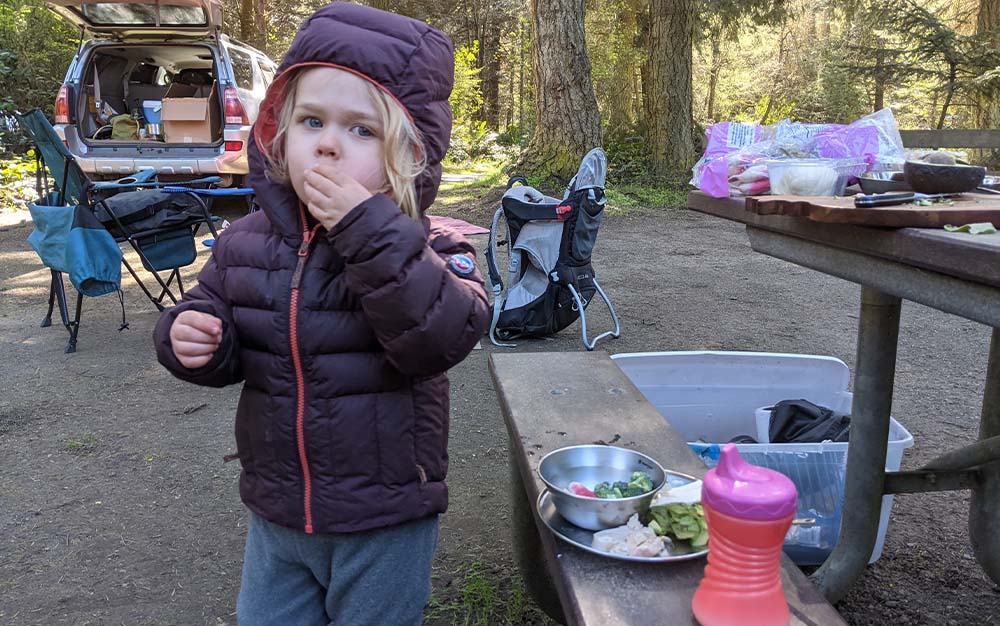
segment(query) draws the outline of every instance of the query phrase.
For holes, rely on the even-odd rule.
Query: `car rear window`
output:
[[[99,26],[124,25],[157,25],[156,5],[148,4],[94,3],[81,6],[83,14],[91,24]],[[159,26],[198,26],[207,24],[207,17],[202,7],[161,4],[159,8]]]

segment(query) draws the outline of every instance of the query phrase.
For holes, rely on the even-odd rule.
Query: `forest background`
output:
[[[603,145],[610,156],[610,182],[626,189],[682,188],[703,148],[704,130],[716,120],[770,123],[786,118],[796,121],[846,123],[885,106],[892,108],[901,129],[1000,128],[1000,2],[992,0],[373,0],[368,4],[425,20],[451,35],[456,47],[456,85],[452,99],[455,120],[451,164],[487,163],[495,175],[516,167],[537,179],[567,177],[590,146]],[[81,35],[44,8],[41,0],[2,0],[0,7],[0,112],[41,107],[49,111]],[[224,0],[226,34],[256,47],[279,62],[303,19],[324,2],[317,0]],[[28,149],[13,127],[0,124],[1,177],[17,176],[16,157]]]

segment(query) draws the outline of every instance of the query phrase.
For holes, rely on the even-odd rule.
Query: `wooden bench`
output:
[[[666,468],[702,477],[706,467],[605,352],[563,352],[559,353],[492,354],[489,366],[509,435],[513,529],[515,549],[526,586],[538,604],[558,622],[575,626],[693,626],[691,600],[704,571],[705,560],[650,564],[623,561],[586,552],[555,537],[539,520],[535,504],[544,488],[536,473],[537,463],[547,452],[569,445],[602,442],[635,449],[656,459]],[[787,557],[782,558],[782,579],[794,626],[847,626],[837,612]]]
[[[941,130],[901,130],[900,134],[905,148],[961,148],[984,149],[1000,149],[1000,129],[976,130],[968,130],[945,129]]]

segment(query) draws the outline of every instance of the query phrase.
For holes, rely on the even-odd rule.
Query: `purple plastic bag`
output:
[[[713,197],[729,197],[729,156],[738,152],[743,148],[759,140],[761,133],[760,125],[731,122],[721,122],[712,125],[706,132],[707,146],[704,155],[693,168],[693,176],[691,184]]]

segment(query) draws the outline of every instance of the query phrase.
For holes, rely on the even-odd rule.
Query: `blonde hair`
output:
[[[370,81],[365,80],[366,92],[378,115],[384,147],[383,169],[387,183],[386,187],[375,191],[390,194],[405,214],[414,219],[420,219],[420,208],[414,183],[425,167],[423,143],[417,130],[400,104]],[[300,68],[289,78],[284,87],[285,92],[276,131],[269,150],[264,151],[267,162],[267,175],[273,181],[286,185],[290,183],[286,153],[286,142],[287,132],[292,122],[296,99],[298,82],[309,68]]]

